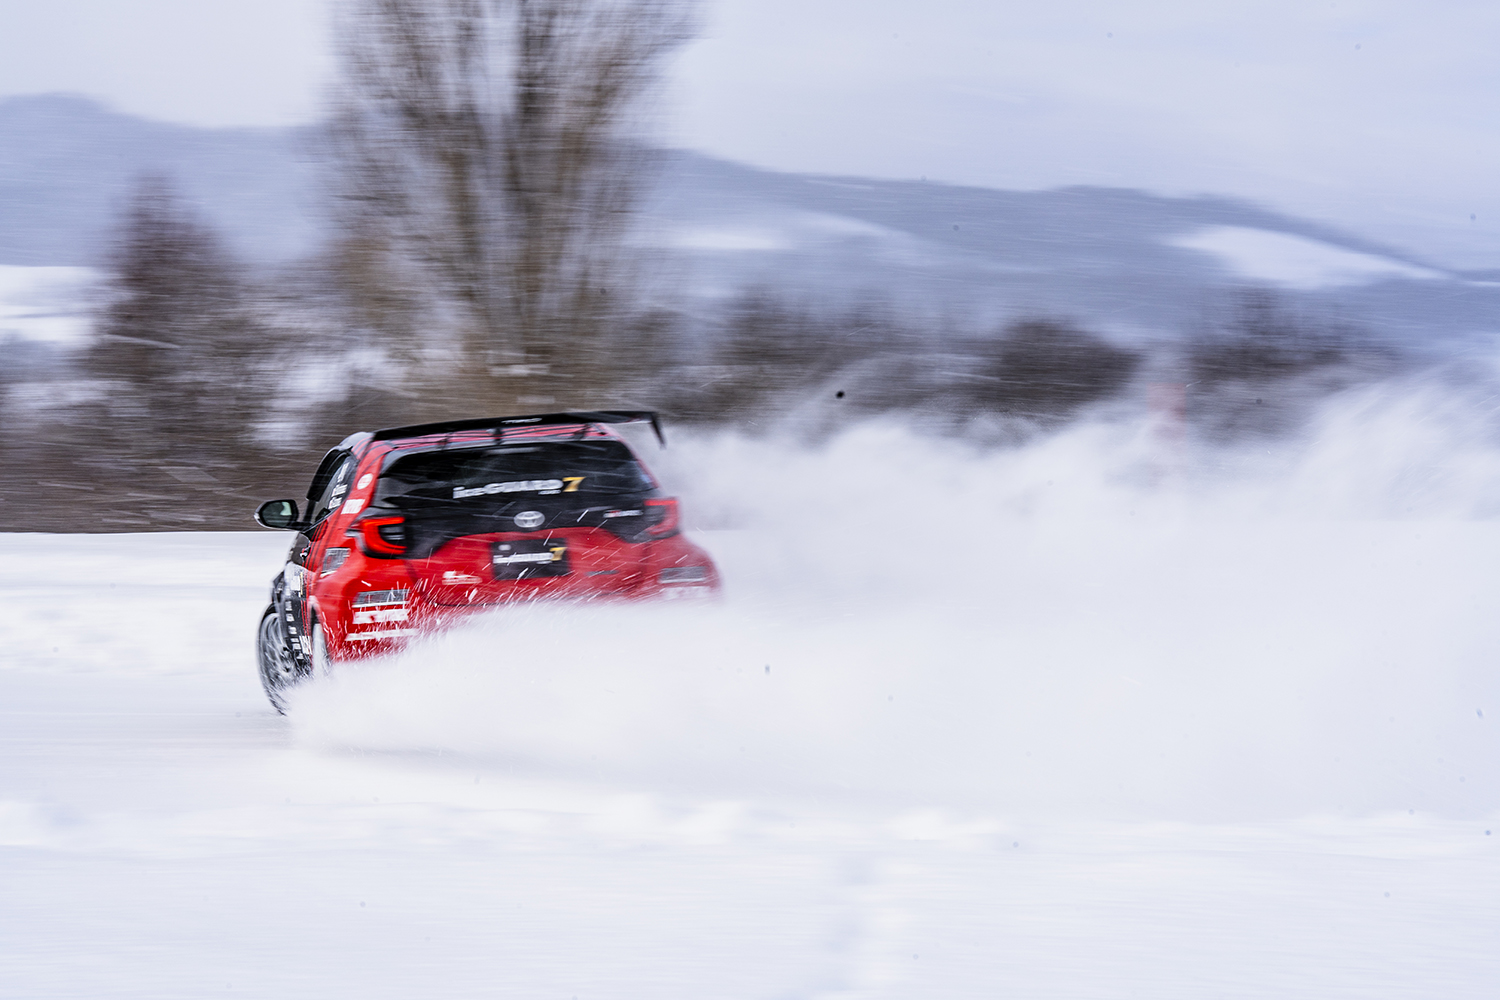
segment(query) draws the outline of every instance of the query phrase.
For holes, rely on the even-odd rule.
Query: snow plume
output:
[[[813,448],[771,438],[703,437],[676,444],[655,463],[705,529],[699,537],[725,570],[727,598],[711,606],[525,607],[494,612],[382,663],[353,668],[301,694],[292,714],[298,740],[311,747],[444,755],[520,773],[562,773],[656,791],[680,789],[738,799],[763,791],[901,805],[978,809],[1004,816],[1090,815],[1190,820],[1418,810],[1462,817],[1490,812],[1500,800],[1500,677],[1497,673],[1500,455],[1483,405],[1433,386],[1346,396],[1330,405],[1303,438],[1224,449],[1197,446],[1151,425],[1089,423],[1018,448],[988,449],[887,423],[862,426]]]

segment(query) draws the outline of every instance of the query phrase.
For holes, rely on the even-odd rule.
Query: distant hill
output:
[[[839,306],[867,300],[964,322],[991,322],[1022,315],[1067,316],[1122,337],[1173,334],[1208,321],[1230,291],[1246,284],[1273,287],[1292,305],[1322,318],[1351,323],[1412,343],[1489,338],[1500,326],[1500,275],[1459,273],[1435,266],[1415,253],[1380,245],[1334,228],[1226,198],[1168,198],[1131,190],[1088,188],[1017,192],[924,183],[778,174],[684,152],[667,154],[638,238],[662,255],[669,289],[705,309],[749,286],[766,286],[811,304]],[[137,174],[154,170],[174,175],[182,190],[248,259],[268,263],[287,262],[314,251],[324,235],[314,129],[203,129],[139,120],[76,96],[50,95],[0,100],[0,265],[97,265],[104,237]]]
[[[1043,315],[1071,317],[1119,335],[1171,335],[1205,323],[1230,293],[1248,285],[1276,289],[1291,306],[1325,321],[1357,324],[1409,342],[1464,337],[1500,330],[1500,281],[1489,275],[1461,274],[1337,229],[1228,198],[1166,198],[1135,190],[1091,188],[1020,192],[924,183],[777,174],[681,153],[669,167],[651,214],[659,242],[677,251],[697,290],[709,295],[757,282],[827,302],[869,297],[964,320]]]
[[[0,100],[0,264],[41,265],[88,265],[98,263],[104,237],[139,174],[155,171],[172,175],[184,193],[227,233],[240,252],[256,260],[275,261],[311,252],[319,236],[315,165],[311,154],[312,131],[292,129],[204,129],[155,122],[116,113],[91,100],[73,95],[42,95]]]

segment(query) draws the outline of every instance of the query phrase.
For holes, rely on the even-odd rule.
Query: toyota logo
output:
[[[514,522],[519,529],[526,530],[531,530],[539,527],[545,522],[545,517],[541,512],[535,511],[526,511],[515,515]]]

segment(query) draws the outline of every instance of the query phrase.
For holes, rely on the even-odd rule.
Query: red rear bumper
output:
[[[722,584],[709,555],[682,536],[630,544],[599,528],[578,528],[547,532],[547,545],[565,548],[566,573],[517,579],[496,578],[518,570],[501,565],[498,544],[537,540],[537,534],[513,533],[467,536],[452,540],[427,559],[374,559],[355,549],[341,567],[316,581],[312,595],[332,661],[350,660],[393,651],[415,636],[443,629],[479,611],[519,602],[666,599],[716,596]]]

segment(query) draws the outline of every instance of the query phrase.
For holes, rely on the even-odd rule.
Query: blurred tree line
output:
[[[1108,406],[1139,405],[1151,380],[1185,385],[1189,414],[1212,436],[1278,432],[1293,421],[1301,387],[1334,388],[1381,368],[1356,334],[1296,318],[1264,291],[1238,294],[1215,323],[1170,350],[1125,346],[1059,319],[1035,317],[984,330],[930,322],[869,303],[842,309],[790,301],[773,289],[747,289],[713,317],[689,317],[651,289],[659,262],[631,238],[631,226],[653,177],[649,114],[668,57],[694,35],[692,0],[354,0],[340,9],[337,28],[341,72],[324,145],[336,239],[320,258],[274,274],[248,267],[176,196],[168,177],[144,177],[115,229],[92,341],[66,365],[3,381],[7,429],[0,472],[0,526],[10,530],[120,530],[247,527],[260,499],[301,495],[320,453],[351,431],[449,417],[621,406],[660,409],[677,423],[824,433],[850,421],[894,412],[957,432],[980,423],[1016,440]]]

